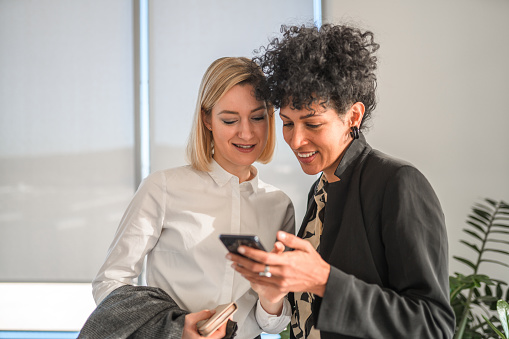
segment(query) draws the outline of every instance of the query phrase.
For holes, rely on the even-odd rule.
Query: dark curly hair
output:
[[[298,109],[306,108],[311,109],[312,104],[317,103],[323,107],[330,107],[336,110],[340,115],[346,113],[349,107],[356,102],[362,102],[366,108],[361,126],[369,118],[376,105],[376,76],[374,72],[377,67],[377,59],[373,52],[378,51],[379,45],[373,41],[373,33],[369,31],[363,32],[359,29],[350,26],[326,24],[320,28],[301,26],[281,26],[282,38],[274,38],[267,47],[262,47],[255,52],[256,56],[253,60],[258,63],[267,76],[267,82],[257,88],[258,96],[273,103],[275,107],[280,108],[289,105],[293,108]]]

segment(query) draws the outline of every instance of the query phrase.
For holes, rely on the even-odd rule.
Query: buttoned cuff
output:
[[[263,331],[267,333],[273,334],[277,334],[283,331],[286,327],[290,321],[291,315],[291,307],[289,301],[284,297],[283,304],[283,308],[280,316],[273,315],[266,312],[261,305],[259,300],[257,301],[255,314],[258,324]]]

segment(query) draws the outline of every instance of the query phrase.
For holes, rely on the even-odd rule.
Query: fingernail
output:
[[[227,254],[226,257],[229,261],[230,260],[232,259],[232,256],[229,254]]]
[[[285,239],[286,237],[286,233],[281,231],[280,230],[279,235],[280,239]]]
[[[238,248],[237,251],[242,254],[246,253],[245,252],[244,246],[243,248],[242,246]]]

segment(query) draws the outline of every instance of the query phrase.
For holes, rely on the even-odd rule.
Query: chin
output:
[[[311,168],[308,168],[308,167],[301,164],[301,167],[304,173],[306,173],[308,175],[315,175],[321,172],[322,171]]]

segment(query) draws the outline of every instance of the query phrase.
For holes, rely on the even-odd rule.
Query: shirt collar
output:
[[[228,172],[223,168],[212,158],[210,165],[211,170],[210,170],[209,174],[216,183],[218,185],[222,187],[232,180],[238,184],[239,178]],[[254,175],[253,179],[239,184],[243,186],[247,185],[251,186],[252,190],[256,192],[257,190],[259,178],[258,174],[258,170],[253,166],[251,166],[251,171]]]

